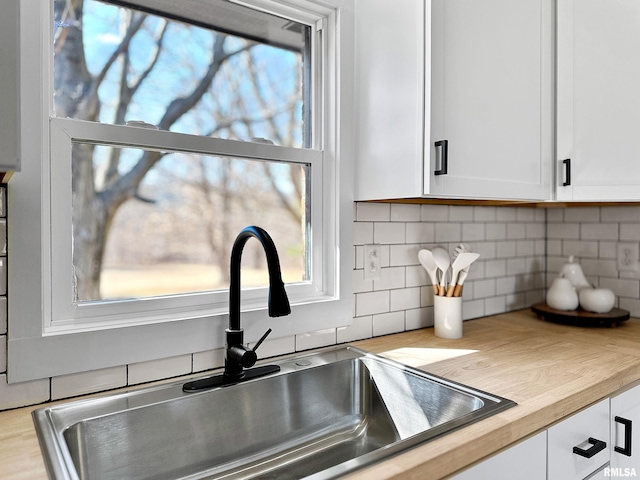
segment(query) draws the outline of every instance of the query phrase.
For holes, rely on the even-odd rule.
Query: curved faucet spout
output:
[[[241,290],[240,271],[241,256],[244,247],[249,238],[253,237],[259,240],[266,254],[269,277],[269,289],[268,308],[269,316],[274,317],[284,316],[291,313],[290,306],[281,276],[279,257],[274,243],[269,234],[262,228],[255,226],[248,226],[239,233],[234,243],[231,254],[230,273],[229,330],[240,330],[240,294]]]
[[[231,254],[230,270],[229,309],[229,326],[226,332],[226,350],[224,378],[228,381],[234,381],[244,378],[244,368],[249,368],[253,366],[257,359],[255,351],[271,330],[267,332],[252,350],[244,346],[244,338],[240,320],[240,296],[241,290],[240,271],[242,251],[249,238],[253,237],[259,240],[266,254],[269,277],[269,287],[268,308],[269,316],[274,317],[288,315],[291,311],[288,299],[281,276],[281,272],[278,254],[273,241],[265,230],[256,226],[250,226],[243,229],[238,235],[234,243]]]

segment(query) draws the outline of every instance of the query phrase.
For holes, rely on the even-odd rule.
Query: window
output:
[[[352,53],[352,1],[338,1],[332,8],[305,0],[283,3],[273,0],[191,0],[178,3],[165,0],[40,0],[34,12],[32,0],[21,0],[21,95],[23,172],[14,178],[9,192],[12,245],[10,284],[9,380],[19,381],[222,347],[228,300],[226,277],[229,247],[242,226],[257,224],[271,232],[281,257],[294,314],[284,319],[268,319],[277,337],[350,323],[351,312],[348,282],[350,275],[351,176],[348,161],[350,114],[349,91],[352,72],[342,66]],[[264,329],[267,290],[261,250],[243,254],[243,287],[243,321],[249,341],[256,321],[256,334]]]

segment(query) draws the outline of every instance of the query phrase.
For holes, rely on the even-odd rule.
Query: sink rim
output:
[[[183,397],[206,395],[212,391],[263,381],[276,377],[315,368],[338,361],[366,357],[479,399],[485,404],[478,409],[460,416],[405,439],[381,447],[375,450],[305,477],[310,479],[335,478],[357,469],[368,466],[493,415],[516,405],[513,401],[418,369],[349,345],[342,345],[302,354],[294,354],[268,363],[280,365],[281,371],[265,377],[256,378],[239,384],[195,392],[182,392],[182,386],[187,380],[174,381],[115,393],[106,393],[99,396],[36,409],[32,415],[45,464],[50,478],[79,479],[64,437],[65,430],[82,421],[169,401],[176,401]],[[205,378],[212,375],[208,373],[188,378]],[[120,403],[127,404],[124,409]]]

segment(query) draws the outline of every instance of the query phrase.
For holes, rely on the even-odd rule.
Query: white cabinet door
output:
[[[587,477],[608,463],[610,459],[608,444],[609,440],[609,399],[605,399],[587,408],[551,427],[548,430],[548,480],[581,480]]]
[[[535,435],[520,443],[452,477],[452,480],[511,480],[515,479],[522,480],[546,480],[546,458],[547,440],[546,431]]]
[[[553,159],[553,13],[552,2],[548,0],[432,0],[432,28],[431,133],[425,183],[431,195],[484,198],[550,199],[551,181]],[[447,174],[434,174],[442,168],[441,149],[435,143],[446,139],[448,147]]]
[[[635,468],[635,475],[640,475],[640,385],[611,398],[610,404],[611,412],[611,467],[618,469]]]
[[[362,200],[419,197],[423,194],[424,92],[429,90],[429,85],[425,83],[425,50],[425,2],[413,0],[366,0],[356,4],[356,95],[357,112],[356,129],[357,135],[356,200]]]
[[[367,0],[358,3],[356,11],[356,62],[357,158],[355,200],[431,197],[527,199],[550,199],[553,158],[553,0],[433,0],[424,2],[413,0]],[[441,140],[448,140],[448,170],[446,175],[433,175],[434,170],[440,169],[439,151],[434,144]]]
[[[640,74],[640,3],[636,0],[558,0],[558,64],[557,161],[556,198],[561,200],[640,200]],[[570,164],[570,184],[565,186],[567,182],[565,167]]]

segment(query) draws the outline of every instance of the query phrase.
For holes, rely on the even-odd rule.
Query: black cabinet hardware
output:
[[[632,445],[632,420],[626,419],[618,416],[614,416],[614,421],[623,425],[625,429],[625,442],[624,447],[620,447],[616,446],[614,448],[615,452],[625,455],[630,457],[632,455],[631,451]]]
[[[577,446],[573,446],[573,453],[581,456],[586,458],[590,458],[606,448],[606,443],[589,436],[588,441],[592,446],[585,450]]]
[[[571,159],[566,159],[562,162],[565,167],[565,180],[563,184],[563,186],[570,186],[571,184]]]
[[[434,170],[434,175],[446,175],[448,167],[448,140],[442,140],[435,142],[436,149],[441,148],[440,163],[440,170]]]

